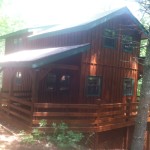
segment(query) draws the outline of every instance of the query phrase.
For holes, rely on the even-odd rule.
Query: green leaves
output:
[[[47,124],[47,120],[43,119],[41,121],[40,119],[39,126],[41,127],[45,127]]]
[[[59,124],[53,123],[52,126],[54,129],[53,135],[46,136],[48,137],[46,138],[50,141],[51,141],[56,144],[56,145],[62,149],[69,149],[75,147],[73,148],[80,146],[76,144],[79,143],[83,138],[84,137],[82,133],[78,133],[71,130],[69,130],[69,128],[67,124],[63,122]]]
[[[25,22],[20,17],[16,16],[10,16],[6,14],[6,8],[8,9],[12,4],[12,0],[0,0],[0,22],[1,30],[0,35],[4,35],[10,33],[21,29],[25,24]]]
[[[51,143],[51,142],[55,144],[61,149],[67,150],[74,149],[80,149],[80,145],[78,143],[83,139],[84,135],[81,133],[75,132],[69,129],[68,125],[66,123],[62,122],[63,123],[55,124],[57,123],[52,123],[53,133],[49,134],[46,135],[45,132],[42,131],[37,128],[33,129],[31,133],[29,134],[27,134],[23,131],[20,132],[21,139],[22,143],[32,144],[36,142],[37,141],[42,140],[46,141],[45,140],[49,143]],[[39,127],[46,127],[47,125],[47,121],[44,119],[42,119],[39,123]]]

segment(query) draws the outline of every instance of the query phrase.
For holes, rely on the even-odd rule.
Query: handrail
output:
[[[25,100],[27,99],[19,98],[14,96],[10,96],[9,94],[4,93],[0,93],[0,98],[1,98],[0,102],[1,106],[1,110],[2,110],[7,113],[12,115],[25,121],[26,122],[31,123],[32,111],[32,102]]]
[[[41,118],[46,119],[50,125],[53,122],[58,122],[63,121],[67,123],[71,126],[81,127],[82,126],[89,127],[93,127],[93,129],[97,128],[101,129],[103,128],[99,126],[107,126],[107,130],[109,125],[113,125],[116,128],[118,123],[120,127],[133,123],[135,117],[137,113],[137,102],[130,103],[124,103],[104,104],[64,104],[44,103],[35,103],[34,105],[33,120],[33,124],[35,125],[39,123],[40,119]]]
[[[7,95],[9,94],[4,93],[0,93],[0,96],[2,100],[1,103],[3,103],[5,107],[1,107],[2,110],[6,112],[27,122],[28,122],[32,123],[33,127],[37,125],[41,119],[46,119],[49,125],[54,122],[64,122],[68,123],[71,127],[76,128],[81,128],[86,130],[87,128],[94,131],[102,130],[105,131],[109,129],[126,126],[133,124],[135,116],[136,116],[137,112],[137,102],[118,103],[108,104],[99,104],[101,103],[95,104],[66,104],[44,103],[36,103],[32,104],[32,102],[25,99],[12,96]]]

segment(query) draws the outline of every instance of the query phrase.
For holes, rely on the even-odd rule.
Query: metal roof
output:
[[[57,26],[55,25],[49,25],[45,26],[35,27],[23,29],[10,33],[9,33],[5,35],[0,36],[0,39],[6,39],[7,37],[16,36],[22,36],[24,34],[30,33],[32,36],[32,34],[36,34],[44,31],[52,27]]]
[[[144,28],[144,27],[129,10],[127,7],[123,7],[123,8],[118,9],[110,11],[109,11],[99,14],[85,22],[84,22],[77,24],[62,25],[54,26],[46,30],[39,32],[35,34],[30,35],[29,37],[31,40],[34,39],[43,38],[51,36],[56,35],[67,33],[80,31],[84,30],[88,30],[106,22],[109,20],[124,14],[128,14],[131,19],[132,19],[134,25],[135,24],[140,29],[142,34],[142,38],[147,38],[149,35],[148,31]]]
[[[29,50],[25,50],[9,54],[8,54],[4,56],[0,57],[0,66],[3,67],[24,67],[37,68],[45,65],[56,61],[70,56],[73,55],[83,52],[89,49],[90,47],[90,45],[88,44],[81,44],[83,45],[78,45],[62,47],[51,48],[43,49]]]
[[[29,35],[29,39],[37,39],[46,37],[56,35],[67,33],[75,32],[79,31],[86,30],[96,27],[96,26],[104,23],[111,19],[115,18],[116,17],[124,14],[128,14],[133,21],[133,22],[137,27],[138,25],[139,30],[141,30],[142,36],[142,38],[146,38],[149,37],[149,33],[143,26],[129,10],[127,7],[123,7],[123,8],[113,10],[98,14],[95,16],[86,21],[74,24],[58,25],[49,25],[37,27],[29,28],[20,30],[6,35],[0,36],[0,39],[4,39],[8,37],[16,35],[20,36],[25,33],[32,33]]]

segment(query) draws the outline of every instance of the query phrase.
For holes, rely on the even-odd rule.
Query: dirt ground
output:
[[[8,130],[4,130],[6,129],[2,127],[4,126],[0,126],[0,150],[57,150],[53,145],[49,145],[45,143],[35,142],[37,143],[31,144],[24,144],[20,142],[20,137],[16,134],[17,135],[13,134],[10,133],[6,131]]]
[[[49,144],[42,142],[37,142],[33,144],[25,144],[21,143],[21,140],[19,134],[20,131],[26,129],[22,123],[18,123],[18,121],[14,119],[13,120],[10,118],[6,116],[0,112],[0,150],[56,150],[58,149],[51,144],[47,145]]]

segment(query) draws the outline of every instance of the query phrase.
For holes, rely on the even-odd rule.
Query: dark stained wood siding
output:
[[[126,33],[130,33],[133,37],[134,41],[140,42],[140,33],[137,28],[128,16],[125,15],[118,17],[108,21],[105,23],[89,30],[88,31],[84,30],[79,32],[75,32],[57,35],[35,40],[31,40],[24,38],[24,45],[19,49],[36,49],[53,47],[66,46],[88,43],[92,44],[89,51],[83,53],[81,58],[78,58],[78,63],[74,63],[80,67],[80,71],[76,74],[79,74],[80,78],[76,79],[79,82],[76,82],[74,89],[79,89],[79,92],[74,100],[78,103],[95,103],[96,99],[100,98],[102,103],[112,103],[126,101],[126,99],[131,98],[132,102],[136,100],[136,93],[138,74],[138,65],[136,61],[136,57],[138,57],[139,51],[139,43],[136,49],[135,47],[132,53],[124,52],[122,49],[121,36]],[[86,79],[88,75],[101,76],[102,78],[102,92],[100,97],[87,97],[85,91],[85,87]],[[104,34],[103,32],[105,28],[114,28],[117,32],[117,43],[116,48],[112,49],[113,48],[104,48],[103,43]],[[134,92],[133,96],[129,97],[123,96],[123,78],[132,78],[134,81]],[[14,47],[10,44],[11,40],[9,38],[6,43],[6,53],[13,52]],[[67,58],[60,63],[65,64],[71,64],[68,58]],[[43,93],[41,93],[41,98]]]

